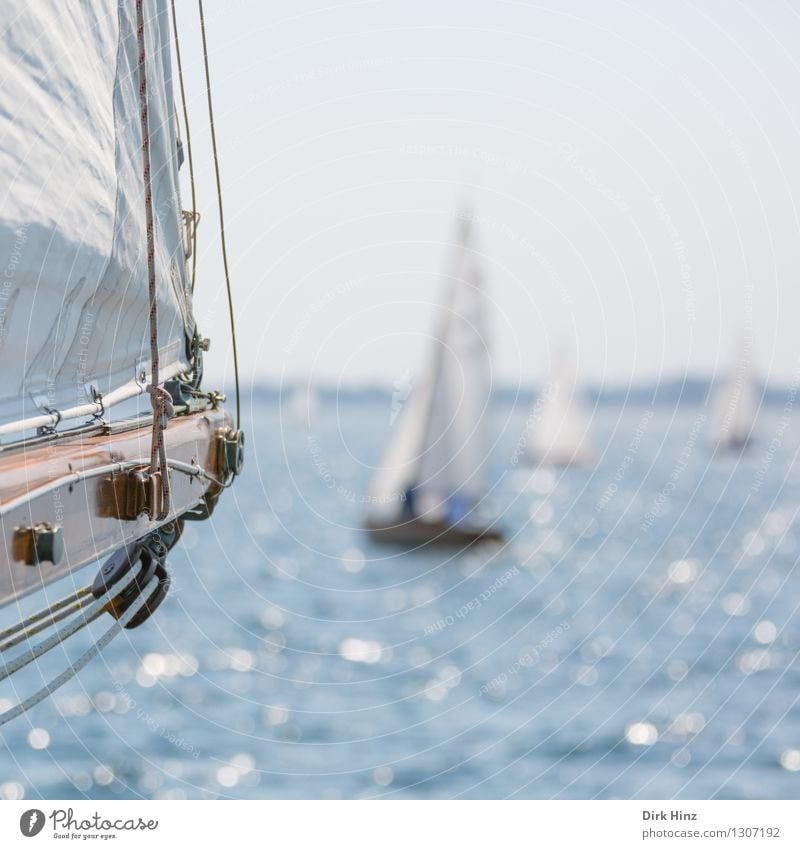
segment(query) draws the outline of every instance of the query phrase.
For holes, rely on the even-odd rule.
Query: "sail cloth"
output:
[[[551,378],[539,393],[529,420],[531,428],[526,449],[526,459],[533,464],[543,463],[561,466],[588,466],[595,462],[590,433],[591,422],[577,384],[576,366],[571,356],[561,356],[560,364]]]
[[[93,393],[124,395],[120,388],[150,379],[149,306],[135,3],[109,0],[6,0],[0,62],[0,180],[3,194],[0,223],[0,427],[51,409],[65,410],[87,404]],[[160,369],[162,380],[188,368],[186,343],[194,329],[186,271],[186,248],[179,196],[176,126],[171,77],[170,36],[167,0],[144,0],[157,288]]]
[[[486,323],[488,305],[476,253],[471,246],[471,219],[465,215],[460,220],[460,230],[449,273],[445,281],[445,298],[439,306],[432,342],[422,379],[412,391],[397,421],[388,449],[372,482],[369,515],[374,520],[390,520],[403,515],[406,497],[413,491],[414,513],[429,520],[454,519],[453,510],[466,514],[477,505],[486,492],[486,457],[485,422],[489,407],[491,373]]]
[[[752,340],[743,337],[739,340],[737,354],[729,373],[715,390],[713,400],[713,418],[712,423],[715,442],[722,447],[741,447],[747,444],[752,437],[758,404],[756,384],[752,360]]]

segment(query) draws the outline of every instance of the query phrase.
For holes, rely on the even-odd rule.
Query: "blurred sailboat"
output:
[[[738,350],[732,367],[727,376],[715,390],[712,402],[712,416],[713,440],[718,447],[725,449],[742,449],[752,440],[757,408],[756,384],[752,360],[752,346],[746,337],[742,336],[738,344]]]
[[[487,491],[485,472],[487,444],[485,429],[490,397],[490,358],[486,331],[487,301],[477,257],[471,245],[472,218],[464,214],[459,221],[459,231],[432,342],[423,377],[417,388],[407,390],[408,378],[393,403],[392,417],[397,416],[396,428],[380,468],[373,481],[369,497],[369,509],[365,528],[375,541],[412,545],[427,543],[468,544],[481,539],[500,539],[501,533],[480,517],[479,506]],[[401,413],[394,409],[402,404]]]
[[[536,400],[530,417],[531,431],[528,440],[526,458],[531,464],[548,464],[560,466],[589,467],[595,460],[590,433],[590,416],[586,410],[578,383],[575,362],[571,356],[562,356],[555,372],[540,392]]]
[[[311,382],[304,385],[300,384],[293,388],[284,402],[283,407],[288,417],[293,420],[309,422],[316,414],[319,406],[319,396],[317,388]]]

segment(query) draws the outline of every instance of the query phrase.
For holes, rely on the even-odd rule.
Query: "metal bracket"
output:
[[[219,499],[220,491],[213,495],[210,493],[206,494],[200,504],[182,514],[180,518],[183,521],[203,521],[209,518],[213,513]]]
[[[221,475],[223,480],[237,476],[242,473],[244,462],[244,452],[245,436],[242,430],[237,431],[230,428],[224,428],[218,435]]]
[[[184,228],[185,248],[185,254],[187,260],[192,256],[192,251],[196,236],[197,229],[200,219],[200,213],[189,210],[182,210],[181,216]]]
[[[32,397],[35,404],[43,413],[53,416],[55,420],[53,424],[37,427],[37,435],[44,436],[55,434],[58,426],[61,420],[61,413],[53,407],[53,400],[45,395],[38,394]]]
[[[142,358],[136,361],[134,372],[134,382],[140,387],[143,392],[146,389],[148,372],[149,360],[145,358]]]
[[[63,530],[61,526],[43,522],[31,527],[19,527],[14,530],[13,547],[13,555],[15,560],[23,562],[28,565],[38,565],[48,561],[55,565],[59,563],[63,556]]]
[[[160,471],[152,474],[143,468],[113,474],[102,483],[102,516],[127,521],[134,521],[145,514],[152,518],[161,516],[163,511],[163,490]]]
[[[190,383],[178,378],[165,381],[164,387],[170,395],[176,414],[201,412],[209,408],[209,399],[204,395],[191,394],[192,387]]]

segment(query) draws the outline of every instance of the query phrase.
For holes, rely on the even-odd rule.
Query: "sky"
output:
[[[692,375],[712,375],[732,368],[742,336],[747,337],[757,373],[777,383],[789,381],[800,367],[800,248],[797,197],[800,180],[800,12],[781,0],[682,2],[499,2],[495,0],[322,3],[205,0],[242,376],[245,382],[308,380],[344,384],[391,383],[404,373],[423,370],[459,209],[470,208],[491,304],[490,321],[494,379],[510,385],[528,385],[546,376],[566,350],[573,356],[582,380],[614,386]],[[207,358],[209,379],[228,381],[230,356],[195,0],[177,0],[202,213],[196,314],[213,347]]]

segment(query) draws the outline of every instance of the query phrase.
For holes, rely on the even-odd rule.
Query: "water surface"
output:
[[[526,424],[525,409],[498,408],[489,510],[500,516],[511,536],[507,545],[459,552],[401,551],[373,547],[359,531],[370,472],[391,429],[389,403],[326,402],[299,420],[264,399],[250,410],[247,471],[208,523],[190,525],[170,560],[175,590],[150,624],[122,636],[74,682],[4,730],[0,742],[0,794],[7,798],[407,797],[576,798],[791,798],[797,795],[800,755],[798,578],[800,471],[792,462],[800,440],[776,407],[762,411],[756,444],[742,456],[713,457],[702,408],[601,407],[594,415],[594,437],[601,455],[595,469],[531,469],[515,463],[515,447]],[[66,663],[64,653],[2,685],[0,698],[12,702]]]

